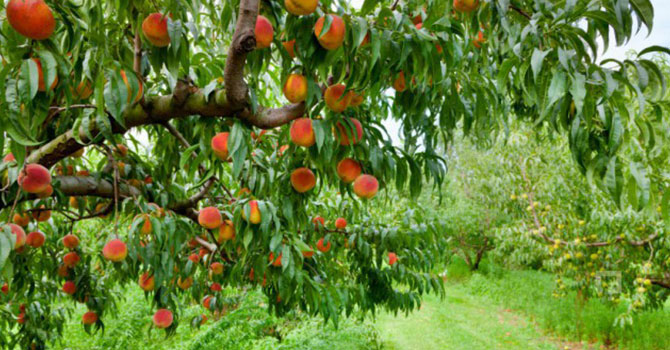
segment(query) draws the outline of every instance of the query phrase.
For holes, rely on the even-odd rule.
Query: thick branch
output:
[[[241,0],[238,18],[226,61],[226,65],[224,71],[224,81],[228,100],[234,109],[241,110],[247,107],[248,103],[248,87],[244,79],[244,70],[247,55],[256,48],[255,29],[255,25],[259,10],[259,0]]]

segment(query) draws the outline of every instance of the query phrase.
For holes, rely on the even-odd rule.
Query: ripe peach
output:
[[[310,147],[315,144],[316,141],[311,119],[303,117],[304,118],[299,118],[293,121],[290,128],[290,135],[292,142],[300,146],[306,147]]]
[[[17,323],[22,324],[26,323],[25,322],[25,312],[21,311],[17,317]]]
[[[350,118],[351,124],[353,124],[353,129],[350,125],[350,123],[344,123],[341,121],[336,124],[336,127],[339,132],[339,141],[340,145],[345,146],[358,143],[362,139],[363,135],[363,130],[362,125],[358,119],[354,118]]]
[[[42,246],[44,243],[46,238],[44,234],[42,232],[36,231],[28,234],[26,238],[26,244],[34,248],[38,248]]]
[[[400,71],[396,77],[396,78],[393,83],[393,88],[398,92],[402,92],[406,90],[406,82],[405,78],[404,73],[403,71]]]
[[[283,47],[284,47],[288,54],[291,58],[295,58],[296,54],[295,53],[296,48],[295,47],[296,40],[294,39],[295,40],[286,41],[282,42]]]
[[[359,94],[351,90],[347,93],[350,94],[350,102],[349,107],[356,107],[360,105],[364,102],[364,98],[363,93]]]
[[[389,261],[389,265],[392,266],[396,263],[398,259],[396,253],[392,252],[389,252],[388,255]]]
[[[38,198],[47,198],[52,196],[53,194],[53,186],[49,184],[45,190],[41,192],[36,194]]]
[[[210,287],[210,290],[214,292],[218,292],[222,291],[222,286],[218,283],[214,282],[216,283],[212,283]]]
[[[224,241],[228,241],[234,239],[235,237],[235,229],[231,220],[225,220],[221,226],[219,227],[219,231],[217,239],[217,242],[220,244],[224,242]]]
[[[8,154],[4,156],[3,161],[4,162],[10,162],[15,161],[15,158],[13,154],[12,153],[8,153]]]
[[[46,84],[41,63],[41,61],[37,58],[32,58],[35,63],[36,63],[38,72],[38,91],[45,92],[46,90]],[[55,75],[53,80],[50,85],[50,90],[53,90],[57,85],[58,81],[58,77],[59,76]]]
[[[343,182],[348,183],[352,182],[361,174],[362,170],[361,166],[358,162],[351,158],[345,158],[338,162],[336,169],[338,176]]]
[[[181,278],[183,277],[179,277],[177,283],[180,289],[185,290],[191,287],[193,283],[193,279],[192,277],[188,277],[184,279]]]
[[[270,252],[269,257],[269,262],[275,267],[281,267],[282,265],[282,256],[281,252],[275,259],[275,256],[273,252]]]
[[[123,158],[127,156],[128,154],[128,147],[123,144],[116,144],[115,148],[114,149],[114,154],[118,157]]]
[[[67,281],[63,284],[62,289],[62,291],[67,294],[70,295],[71,295],[75,294],[76,290],[76,286],[74,282],[72,281]]]
[[[160,329],[164,329],[170,327],[173,322],[173,315],[171,311],[166,309],[161,309],[157,310],[153,317],[153,322],[156,327]]]
[[[26,241],[26,235],[24,230],[19,226],[15,224],[9,223],[11,224],[7,224],[10,228],[11,232],[16,236],[15,249],[16,250],[20,249],[21,247],[25,245]],[[4,230],[5,228],[6,227],[1,228]]]
[[[308,88],[308,84],[307,79],[303,75],[297,74],[290,74],[287,79],[283,87],[283,92],[288,101],[292,103],[299,103],[305,101],[307,96]]]
[[[190,254],[188,259],[192,261],[193,263],[197,264],[200,260],[200,256],[198,254],[194,253]]]
[[[463,12],[471,12],[477,9],[477,8],[479,4],[479,0],[453,0],[453,7],[456,11]]]
[[[150,218],[148,214],[143,214],[142,217],[143,223],[140,229],[140,233],[143,235],[147,235],[151,234],[152,230],[152,224]]]
[[[0,289],[1,292],[6,295],[9,293],[9,285],[6,283],[4,283]]]
[[[99,216],[100,217],[104,219],[105,218],[109,217],[110,213],[104,214],[104,211],[108,208],[108,204],[106,203],[101,203],[103,202],[99,203],[98,203],[95,208],[95,213],[100,213]]]
[[[13,217],[13,223],[22,227],[27,227],[30,222],[30,217],[31,216],[26,213],[15,213]]]
[[[78,237],[72,234],[67,234],[69,235],[64,236],[62,240],[64,246],[69,249],[74,249],[78,246],[80,241]]]
[[[203,297],[202,303],[203,307],[207,309],[210,309],[212,296],[208,296],[210,295]]]
[[[77,198],[73,196],[72,196],[70,197],[69,198],[69,205],[75,209],[77,209],[79,208],[79,204]]]
[[[210,265],[210,269],[214,275],[219,275],[223,273],[224,267],[222,263],[218,262],[215,262]]]
[[[325,220],[324,218],[320,216],[317,216],[312,219],[313,224],[315,225],[315,229],[320,229],[321,227],[325,227]]]
[[[477,48],[481,48],[481,47],[486,41],[486,40],[482,31],[479,31],[478,34],[477,38],[473,39],[473,45]]]
[[[65,278],[69,276],[70,275],[70,271],[69,267],[64,264],[60,264],[57,270],[58,277],[59,276]]]
[[[84,81],[81,81],[73,92],[73,97],[78,100],[84,100],[89,98],[93,93],[93,88],[91,83],[89,80],[85,79]],[[79,152],[81,152],[81,155],[79,157],[83,154],[83,150],[85,149],[81,148]],[[78,158],[77,156],[74,157]]]
[[[144,272],[139,278],[138,283],[141,289],[142,289],[147,292],[152,291],[154,290],[155,286],[155,280],[154,275],[147,272]]]
[[[347,220],[341,217],[335,220],[335,227],[338,229],[345,229],[347,225]]]
[[[415,28],[418,30],[421,30],[423,28],[423,24],[424,23],[420,22],[415,24]]]
[[[126,257],[128,253],[127,247],[125,243],[119,239],[113,239],[108,242],[105,245],[102,252],[104,257],[108,260],[114,262],[119,262],[123,261]]]
[[[38,222],[44,222],[48,220],[51,216],[51,210],[37,210],[32,213],[34,219]],[[43,205],[39,207],[41,208],[39,209],[43,209],[46,207]]]
[[[85,325],[91,325],[97,322],[98,320],[98,316],[95,312],[91,311],[87,311],[82,317],[82,323]]]
[[[170,37],[168,31],[168,25],[167,16],[160,13],[153,13],[146,17],[142,24],[142,31],[145,36],[149,42],[153,45],[157,47],[167,47],[170,43]]]
[[[310,246],[310,250],[302,251],[302,253],[303,257],[308,258],[312,258],[314,256],[315,252]]]
[[[198,254],[200,258],[202,258],[209,254],[209,250],[205,248],[200,248]]]
[[[379,185],[378,181],[375,177],[371,175],[363,174],[358,177],[354,182],[353,189],[354,193],[361,198],[365,199],[369,199],[374,197],[378,191]]]
[[[213,207],[207,207],[202,209],[199,213],[198,217],[198,221],[200,225],[208,229],[215,229],[221,226],[222,222],[222,217],[220,212],[217,208]]]
[[[308,15],[315,12],[318,5],[318,0],[285,0],[285,5],[288,12],[292,14],[297,16],[302,15]]]
[[[288,150],[289,146],[287,145],[283,145],[281,146],[280,146],[277,153],[280,157],[284,155],[284,153]]]
[[[351,101],[351,95],[347,93],[345,94],[346,87],[342,84],[336,84],[328,87],[324,93],[324,99],[326,104],[331,111],[338,113],[344,111],[349,105]]]
[[[51,183],[51,176],[48,170],[40,164],[27,164],[23,170],[19,173],[17,181],[21,187],[25,192],[37,194],[46,190]]]
[[[274,31],[273,27],[270,21],[265,17],[261,15],[258,15],[255,27],[255,34],[257,46],[256,47],[257,49],[261,49],[270,47],[273,39]]]
[[[291,173],[290,180],[293,187],[296,191],[300,193],[304,193],[310,190],[315,187],[316,183],[316,179],[314,173],[309,169],[305,167],[301,167],[296,169]]]
[[[76,252],[69,252],[63,257],[63,261],[64,265],[71,268],[76,266],[80,261],[80,257],[79,256]]]
[[[248,204],[250,208],[250,216],[248,220],[250,223],[255,224],[259,224],[261,221],[261,213],[258,206],[258,202],[255,200],[251,200]],[[242,216],[246,221],[246,213],[245,215],[246,210],[242,210]]]
[[[211,141],[211,147],[216,156],[221,160],[226,161],[229,159],[228,144],[229,132],[222,132],[216,134]]]
[[[126,73],[124,70],[120,70],[120,74],[128,92],[127,103],[130,104],[132,99],[131,92],[132,94],[132,89],[127,77]],[[138,82],[139,86],[137,94],[134,100],[133,99],[133,103],[135,103],[139,102],[143,95],[143,86],[142,82],[138,79]]]
[[[42,0],[10,0],[6,8],[6,15],[10,25],[20,34],[30,39],[39,40],[43,40],[49,38],[54,32],[56,23],[51,8]]]
[[[346,32],[346,27],[342,18],[337,15],[329,14],[332,20],[329,30],[325,33],[321,34],[325,23],[325,16],[320,17],[315,24],[314,32],[321,46],[328,50],[334,50],[339,48],[343,43]]]
[[[317,249],[323,253],[327,253],[331,248],[331,243],[329,240],[328,242],[325,246],[324,243],[324,238],[321,238],[317,243]]]
[[[362,47],[370,43],[371,37],[370,32],[368,32],[361,43],[359,47]]]

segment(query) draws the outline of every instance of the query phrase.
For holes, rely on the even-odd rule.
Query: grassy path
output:
[[[381,315],[376,324],[386,350],[394,350],[414,349],[419,350],[510,350],[514,349],[533,350],[555,350],[560,348],[548,340],[523,317],[503,309],[482,298],[469,296],[462,288],[447,287],[447,297],[443,300],[430,295],[425,299],[421,310],[406,316]]]

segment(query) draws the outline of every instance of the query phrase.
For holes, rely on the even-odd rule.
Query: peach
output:
[[[64,265],[71,268],[76,266],[80,261],[80,257],[79,256],[76,252],[69,252],[63,257],[63,261]]]
[[[62,238],[63,245],[67,248],[71,250],[76,248],[79,244],[79,242],[80,242],[78,237],[72,234],[68,234]]]
[[[353,91],[349,91],[348,93],[350,94],[350,102],[349,107],[356,107],[360,105],[364,102],[364,98],[363,93],[359,94]]]
[[[72,208],[77,209],[79,208],[79,203],[76,197],[72,196],[70,197],[69,198],[69,204]]]
[[[13,154],[12,153],[8,153],[8,154],[4,156],[3,161],[4,162],[10,162],[15,161],[15,158]]]
[[[113,239],[106,243],[102,251],[104,258],[110,261],[115,262],[121,262],[127,257],[128,251],[126,244],[118,238],[117,239]]]
[[[29,233],[26,237],[26,244],[34,248],[38,248],[42,246],[44,243],[46,238],[44,234],[44,233],[37,231]]]
[[[392,266],[396,263],[398,259],[396,253],[392,252],[390,252],[388,253],[389,265]]]
[[[304,118],[299,118],[293,121],[290,128],[290,135],[292,142],[299,146],[306,147],[310,147],[315,144],[316,141],[311,119],[303,117]]]
[[[80,170],[75,173],[75,175],[81,177],[85,177],[90,176],[90,172],[87,170]]]
[[[250,216],[248,220],[250,223],[255,224],[259,224],[261,221],[261,213],[258,206],[258,202],[256,200],[252,200],[248,203],[250,210]],[[245,220],[247,219],[246,214],[245,215],[246,210],[242,210],[242,216]]]
[[[302,15],[308,15],[314,13],[318,5],[318,0],[285,0],[285,5],[288,12],[292,14],[297,16]]]
[[[358,143],[362,139],[363,135],[363,130],[362,125],[358,119],[354,118],[350,118],[351,123],[344,123],[341,121],[336,124],[336,127],[339,132],[339,142],[341,146],[346,146]],[[353,128],[349,125],[353,123]]]
[[[317,216],[312,219],[312,221],[315,226],[315,230],[316,228],[317,230],[322,227],[325,227],[325,220],[324,218],[320,216]]]
[[[210,269],[214,275],[219,275],[223,273],[224,267],[222,263],[218,262],[215,262],[210,265]]]
[[[305,167],[301,167],[296,169],[291,173],[290,180],[293,187],[296,191],[300,193],[304,193],[310,190],[315,187],[316,183],[316,179],[314,173],[309,169]]]
[[[295,40],[286,41],[282,42],[283,47],[284,47],[288,54],[291,58],[295,58],[296,54],[295,53],[296,49],[295,46],[296,40],[294,39]]]
[[[149,175],[148,175],[144,178],[144,182],[146,185],[154,183],[153,182],[153,180],[151,176]]]
[[[52,196],[53,194],[53,186],[49,184],[45,190],[41,192],[36,194],[38,198],[47,198]]]
[[[477,8],[479,4],[479,0],[453,0],[453,7],[456,11],[463,12],[471,12],[477,9]]]
[[[273,252],[270,252],[269,257],[269,262],[275,267],[281,267],[282,265],[282,256],[281,252],[275,259],[275,256]]]
[[[423,28],[423,24],[424,23],[420,22],[415,24],[415,28],[418,30],[421,30]]]
[[[479,31],[478,34],[477,38],[473,39],[473,45],[477,48],[481,48],[481,47],[486,41],[486,40],[482,31]]]
[[[205,248],[200,248],[198,254],[199,257],[202,258],[209,254],[209,250],[208,250]]]
[[[217,239],[217,242],[220,244],[224,242],[224,241],[228,241],[234,239],[235,237],[235,228],[231,220],[225,220],[221,226],[219,227],[219,231]]]
[[[203,298],[202,303],[203,307],[207,309],[210,309],[212,298],[213,297],[208,295]]]
[[[85,79],[84,81],[81,81],[73,92],[73,97],[78,100],[84,100],[89,98],[93,93],[93,88],[91,83],[89,80]],[[83,148],[77,151],[82,153],[79,157],[84,154],[83,153]]]
[[[345,158],[338,162],[336,169],[338,177],[345,183],[351,183],[361,174],[362,170],[361,166],[358,162],[351,158]]]
[[[42,0],[10,0],[6,8],[6,15],[10,25],[15,30],[20,34],[30,39],[39,40],[43,40],[49,38],[54,32],[56,23],[51,8]]]
[[[349,105],[351,101],[351,95],[345,92],[346,86],[342,84],[336,84],[328,87],[324,93],[324,99],[327,106],[330,110],[334,112],[339,113],[345,110]]]
[[[85,325],[91,325],[97,322],[98,320],[98,314],[92,311],[87,311],[82,317],[82,323]]]
[[[44,222],[48,220],[51,216],[51,210],[44,210],[45,206],[44,205],[40,206],[39,210],[33,211],[32,215],[34,219],[38,222]]]
[[[283,156],[288,149],[290,147],[287,145],[284,145],[280,146],[277,153],[279,157]]]
[[[196,264],[199,263],[200,259],[200,256],[198,254],[194,253],[193,253],[191,254],[190,254],[188,259],[192,261],[192,262]]]
[[[22,324],[26,323],[25,322],[25,312],[21,311],[17,317],[17,323]]]
[[[180,289],[185,290],[191,287],[193,283],[193,279],[192,277],[188,277],[184,279],[181,278],[183,277],[179,277],[177,283]]]
[[[131,92],[132,94],[132,88],[129,82],[125,71],[124,70],[120,70],[120,75],[126,87],[128,94],[127,99],[127,103],[130,104],[132,99]],[[138,83],[139,85],[137,94],[134,100],[133,99],[133,103],[135,103],[139,102],[143,95],[143,86],[142,82],[138,79]]]
[[[283,92],[288,101],[292,103],[299,103],[305,101],[307,96],[308,88],[308,84],[307,79],[303,75],[297,74],[290,74],[287,78],[285,83],[283,87]]]
[[[170,43],[170,37],[168,31],[168,25],[167,16],[156,12],[157,13],[152,13],[146,17],[142,24],[142,31],[144,35],[151,44],[157,47],[167,47]]]
[[[217,208],[213,207],[206,207],[201,210],[198,215],[198,221],[200,225],[208,229],[215,229],[221,226],[223,221],[222,222],[222,217],[220,212]]]
[[[323,253],[327,253],[331,248],[331,244],[330,240],[325,246],[324,243],[324,238],[321,238],[317,243],[317,249]]]
[[[312,258],[314,256],[315,252],[312,248],[311,246],[310,249],[311,250],[302,251],[302,253],[303,257],[308,258]]]
[[[403,71],[400,71],[396,77],[396,78],[393,83],[393,88],[398,92],[402,92],[406,90],[406,83],[405,76]]]
[[[369,199],[373,198],[376,194],[379,188],[379,184],[377,180],[374,176],[366,174],[361,175],[354,181],[353,188],[354,193],[361,198],[365,199]]]
[[[101,203],[98,203],[95,208],[95,213],[100,213],[99,216],[100,217],[104,219],[105,218],[109,217],[110,214],[108,213],[104,214],[105,210],[108,208],[108,204],[106,203]]]
[[[64,264],[60,264],[57,270],[58,277],[59,276],[65,278],[69,276],[70,275],[70,271],[69,267]]]
[[[211,141],[211,147],[213,151],[218,158],[223,161],[227,161],[229,157],[228,147],[228,143],[229,133],[227,132],[223,132],[215,134]]]
[[[143,220],[143,223],[140,229],[140,233],[143,235],[147,235],[151,234],[152,230],[152,224],[150,218],[148,214],[143,214],[141,220]]]
[[[371,37],[370,32],[368,32],[361,43],[359,47],[362,47],[370,43],[371,39]]]
[[[218,292],[222,291],[222,286],[218,283],[214,282],[216,283],[212,283],[210,287],[210,290],[214,292]]]
[[[321,34],[325,23],[325,16],[320,17],[315,24],[314,32],[321,46],[328,50],[334,50],[339,48],[343,44],[346,32],[346,27],[344,22],[341,17],[333,14],[328,14],[332,20],[330,27],[327,32]]]
[[[1,292],[6,295],[8,294],[10,289],[9,290],[9,285],[6,283],[4,283],[0,289]]]
[[[46,90],[46,84],[41,63],[41,61],[37,58],[32,58],[35,63],[36,63],[38,72],[38,91],[45,92]],[[50,85],[50,90],[53,90],[57,85],[58,81],[58,77],[59,76],[55,75],[53,80]]]
[[[336,228],[342,230],[340,229],[345,229],[347,225],[347,220],[341,217],[335,220],[335,226]]]
[[[272,25],[270,21],[265,17],[261,15],[258,15],[255,27],[256,48],[261,49],[270,47],[273,39],[274,34],[274,30]]]
[[[15,250],[16,250],[20,248],[25,245],[26,241],[26,235],[24,230],[19,226],[11,223],[7,225],[10,229],[12,234],[16,235]],[[3,227],[4,231],[5,227]]]
[[[62,289],[62,291],[67,294],[70,295],[71,295],[75,294],[76,290],[76,286],[74,282],[72,281],[67,281],[63,284]]]
[[[48,170],[40,164],[27,164],[23,170],[19,174],[17,180],[22,189],[26,192],[36,194],[45,191],[51,183],[51,176]]]
[[[118,157],[123,158],[127,156],[128,154],[128,147],[123,144],[116,144],[115,148],[114,149],[114,154]]]
[[[154,275],[147,272],[144,272],[139,278],[138,283],[141,289],[147,292],[152,291],[154,290],[155,286],[155,280]]]
[[[22,227],[27,227],[30,222],[30,216],[26,213],[15,213],[13,217],[13,223]]]

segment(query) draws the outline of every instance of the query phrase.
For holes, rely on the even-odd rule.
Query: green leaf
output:
[[[639,18],[647,27],[650,32],[653,27],[654,10],[650,0],[630,0],[630,3],[633,9]]]
[[[33,59],[27,59],[23,61],[21,69],[21,83],[19,88],[21,95],[25,97],[25,100],[32,100],[36,95],[38,91],[39,85],[39,76],[38,69],[37,65]]]
[[[544,59],[550,51],[543,51],[536,48],[533,52],[532,54],[531,61],[531,67],[534,74],[534,79],[537,80],[537,75],[541,72]]]

